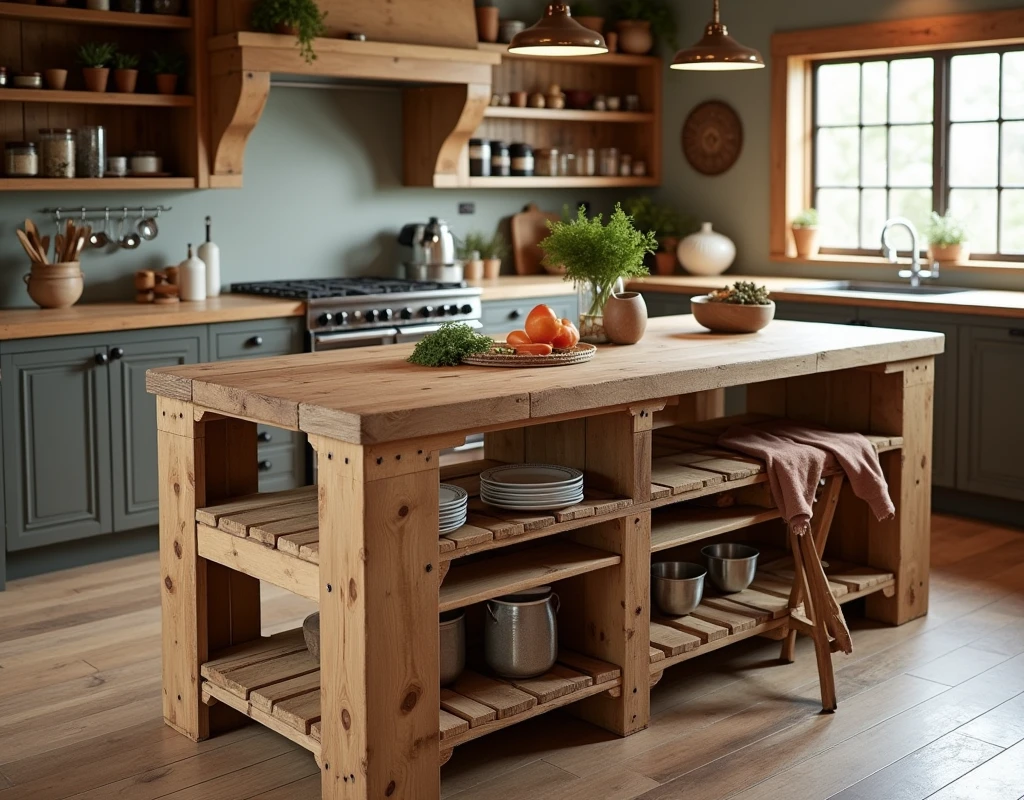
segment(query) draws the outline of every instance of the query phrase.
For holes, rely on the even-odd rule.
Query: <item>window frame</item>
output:
[[[774,261],[830,261],[847,264],[888,264],[878,252],[864,249],[829,249],[812,259],[797,259],[788,221],[812,204],[814,189],[814,146],[816,129],[814,111],[815,69],[821,63],[855,63],[915,56],[935,58],[935,107],[933,115],[933,206],[943,214],[949,201],[948,161],[946,148],[950,133],[949,104],[950,97],[949,66],[952,56],[971,53],[1024,49],[1024,8],[947,15],[778,33],[772,36],[771,104],[772,108],[770,191],[770,258]],[[1006,270],[1024,268],[1024,254],[974,254],[971,259],[953,268]]]

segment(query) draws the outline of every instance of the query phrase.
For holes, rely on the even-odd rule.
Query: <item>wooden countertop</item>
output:
[[[714,277],[684,276],[652,276],[630,282],[628,288],[633,290],[685,294],[703,293],[720,288],[737,280],[748,280],[767,286],[773,299],[782,301],[881,308],[1014,318],[1024,318],[1024,292],[987,290],[973,290],[944,295],[881,296],[877,294],[857,292],[826,293],[805,291],[827,288],[836,281],[793,278],[750,276],[728,274]]]
[[[577,290],[573,283],[564,280],[561,276],[543,274],[545,275],[505,276],[490,280],[468,280],[468,285],[482,289],[482,302],[570,295],[574,295]]]
[[[108,303],[82,304],[66,309],[49,309],[27,308],[0,310],[0,340],[7,340],[188,325],[301,316],[305,314],[305,305],[303,301],[266,298],[257,296],[227,294],[200,302],[184,302],[168,305],[129,303]]]
[[[591,362],[570,367],[514,370],[476,367],[426,368],[406,362],[413,345],[394,345],[234,362],[154,369],[147,374],[148,391],[230,415],[361,444],[452,434],[503,424],[625,404],[741,384],[929,356],[943,352],[944,338],[939,334],[865,327],[851,327],[777,320],[757,335],[710,334],[688,315],[653,319],[642,342],[630,347],[603,346]]]

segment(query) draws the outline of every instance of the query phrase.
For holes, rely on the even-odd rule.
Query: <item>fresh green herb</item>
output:
[[[324,23],[327,12],[322,12],[314,0],[258,0],[251,17],[251,24],[255,30],[275,33],[279,25],[295,29],[301,54],[307,63],[312,63],[317,57],[312,46],[313,40],[324,35],[327,29]]]
[[[86,42],[79,47],[78,52],[78,60],[85,68],[101,68],[108,67],[114,58],[116,53],[116,45],[112,43]]]
[[[665,0],[616,0],[612,5],[612,14],[615,20],[636,20],[649,22],[651,26],[651,31],[655,38],[664,41],[674,49],[679,49],[676,37],[677,32],[675,19],[672,9]]]
[[[796,216],[793,220],[791,224],[793,228],[813,228],[818,226],[819,222],[819,212],[814,208],[808,208]]]
[[[931,245],[946,247],[966,243],[969,239],[969,234],[963,223],[948,212],[944,217],[933,211],[925,231],[926,238]]]
[[[139,56],[135,54],[118,52],[113,56],[113,65],[115,69],[124,70],[134,70],[138,68],[140,61]]]
[[[713,291],[708,295],[709,301],[732,304],[749,305],[767,305],[771,302],[767,288],[763,286],[758,286],[752,282],[740,282],[733,283],[733,286]]]
[[[183,76],[186,71],[186,57],[182,53],[174,51],[153,51],[151,57],[150,70],[155,75],[174,75]]]
[[[507,257],[509,251],[505,240],[500,232],[496,232],[490,237],[480,232],[471,232],[464,237],[458,247],[458,256],[464,260],[468,260],[473,252],[478,253],[480,259],[502,259]]]
[[[477,333],[467,323],[445,322],[436,333],[429,334],[417,343],[413,352],[408,361],[419,365],[432,367],[453,366],[460,364],[464,356],[487,352],[494,343],[491,337]]]
[[[664,246],[666,241],[673,245],[679,237],[698,231],[699,227],[693,218],[680,214],[673,206],[656,204],[649,196],[638,196],[627,199],[625,205],[626,212],[633,220],[635,226],[642,231],[652,231],[656,233],[659,242]]]

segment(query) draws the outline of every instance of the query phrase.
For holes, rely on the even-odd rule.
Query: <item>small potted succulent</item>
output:
[[[117,91],[121,93],[134,93],[136,89],[140,59],[138,55],[118,52],[114,56],[113,60],[114,74],[114,80]]]
[[[678,264],[677,247],[681,236],[696,229],[693,221],[684,217],[671,206],[655,204],[647,195],[626,200],[626,212],[633,220],[635,226],[640,230],[654,231],[658,239],[659,249],[654,255],[656,270],[659,275],[670,275],[674,273]]]
[[[612,12],[616,22],[616,30],[618,34],[618,49],[625,53],[640,55],[649,53],[657,40],[662,40],[675,47],[676,25],[674,15],[666,0],[616,0],[612,6]]]
[[[808,208],[796,216],[791,223],[791,229],[798,257],[809,258],[816,256],[819,250],[819,215],[817,210],[813,208]]]
[[[497,230],[491,238],[483,237],[480,242],[479,253],[483,261],[484,279],[495,279],[499,277],[502,261],[508,254],[508,247],[502,234]]]
[[[605,20],[603,16],[597,14],[591,3],[586,0],[581,0],[581,2],[573,3],[571,7],[573,19],[580,24],[598,33],[603,33]]]
[[[457,255],[463,263],[464,278],[468,280],[480,280],[484,274],[484,266],[480,251],[487,246],[487,238],[479,232],[471,232],[464,237],[459,244]]]
[[[691,298],[691,310],[698,323],[714,332],[729,333],[753,333],[765,327],[772,321],[775,311],[775,304],[770,298],[767,288],[751,282],[740,281],[722,289],[714,291],[707,295]]]
[[[315,0],[258,0],[252,12],[251,23],[253,28],[258,31],[296,36],[301,54],[307,63],[311,63],[317,58],[312,46],[315,38],[325,35],[326,29],[324,22],[327,13],[321,11]]]
[[[95,92],[105,92],[109,78],[111,64],[116,53],[116,46],[112,43],[87,42],[78,49],[78,59],[82,66],[83,78],[87,90]]]
[[[152,51],[150,69],[154,76],[157,90],[161,94],[176,94],[179,80],[185,74],[187,61],[183,54],[173,51]]]
[[[475,11],[478,37],[478,41],[494,43],[498,40],[500,11],[493,0],[475,0]]]
[[[611,295],[622,290],[623,278],[647,276],[648,270],[644,263],[646,256],[657,249],[657,240],[654,232],[640,232],[618,202],[606,225],[601,214],[589,219],[583,206],[579,208],[576,218],[568,221],[548,221],[550,235],[538,245],[545,252],[544,264],[565,265],[565,279],[575,282],[580,296],[580,335],[582,340],[593,343],[603,343],[609,340],[604,324],[604,309]]]
[[[961,221],[952,216],[949,211],[944,217],[933,211],[925,231],[925,235],[929,243],[928,253],[930,262],[952,263],[969,260],[970,256],[967,230]]]

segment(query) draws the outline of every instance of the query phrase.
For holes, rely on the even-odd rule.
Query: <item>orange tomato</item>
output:
[[[526,332],[533,342],[549,342],[557,333],[557,327],[560,323],[555,312],[551,307],[544,304],[534,306],[527,317],[524,327]]]
[[[530,344],[517,345],[514,349],[517,354],[542,355],[550,355],[552,352],[552,345],[544,343],[532,343]]]
[[[532,340],[524,330],[517,330],[510,333],[506,336],[506,343],[512,346],[532,344]]]
[[[559,333],[551,343],[554,348],[559,349],[571,349],[578,343],[579,339],[578,331],[572,323],[567,320],[562,320],[562,324]]]

